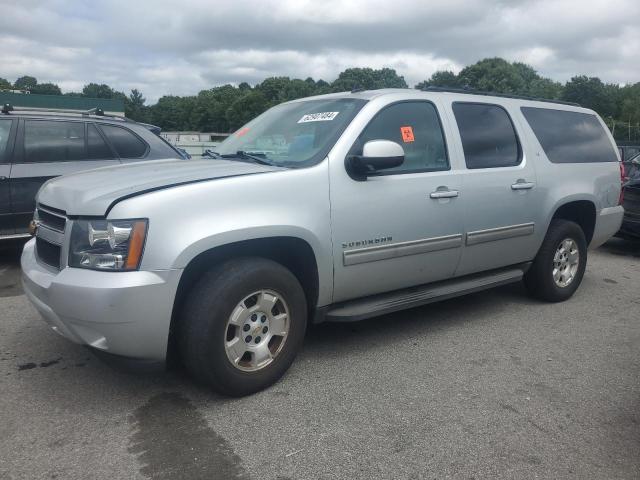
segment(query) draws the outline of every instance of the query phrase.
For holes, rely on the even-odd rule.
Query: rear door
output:
[[[28,119],[22,119],[18,131],[13,166],[11,170],[10,181],[14,225],[16,233],[26,232],[35,208],[35,196],[44,182],[53,177],[76,172],[120,163],[112,149],[105,140],[102,134],[92,122],[50,119]]]
[[[450,112],[453,124],[457,126],[456,151],[461,157],[466,168],[462,173],[462,186],[461,199],[463,204],[465,231],[464,248],[456,276],[463,275],[524,262],[530,260],[537,249],[538,240],[534,232],[544,227],[544,217],[541,205],[543,192],[538,186],[532,157],[508,109],[501,105],[479,102],[452,102]]]
[[[15,234],[11,212],[10,186],[9,182],[11,167],[11,157],[13,146],[13,141],[15,134],[15,127],[17,120],[10,118],[0,118],[0,236]]]

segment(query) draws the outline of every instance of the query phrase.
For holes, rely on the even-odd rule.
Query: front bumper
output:
[[[149,361],[164,361],[166,357],[170,323],[175,295],[182,270],[137,271],[133,272],[104,272],[65,267],[60,271],[55,271],[38,263],[35,254],[35,240],[31,240],[25,245],[21,260],[23,286],[25,293],[50,327],[59,334],[77,343],[88,345],[103,352]]]
[[[596,218],[594,233],[588,248],[596,248],[603,244],[617,233],[620,228],[624,214],[624,210],[622,206],[618,205],[619,206],[602,208]]]

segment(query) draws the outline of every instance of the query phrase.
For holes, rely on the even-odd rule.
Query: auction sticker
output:
[[[320,112],[316,113],[308,114],[304,115],[297,123],[304,123],[320,121],[330,121],[334,119],[340,112]]]
[[[411,126],[402,126],[400,128],[403,141],[403,142],[407,143],[414,142],[414,135],[413,130]]]

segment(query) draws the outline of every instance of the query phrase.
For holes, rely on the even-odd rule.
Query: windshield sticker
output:
[[[241,137],[248,133],[250,129],[246,127],[237,131],[235,135],[237,137]]]
[[[413,130],[411,126],[403,126],[401,127],[400,127],[402,138],[404,143],[407,143],[414,142],[414,135]]]
[[[330,121],[334,119],[340,112],[321,112],[317,113],[308,114],[304,115],[297,123],[303,123],[321,121]]]

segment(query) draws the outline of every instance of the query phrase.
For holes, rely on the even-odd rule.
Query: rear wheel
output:
[[[571,221],[558,219],[552,221],[542,245],[531,267],[525,276],[525,284],[529,292],[534,296],[542,300],[553,302],[564,301],[573,295],[581,283],[586,266],[587,254],[587,246],[584,233],[579,225]]]
[[[221,393],[234,396],[246,395],[267,387],[279,379],[291,365],[303,341],[306,325],[306,301],[303,290],[295,276],[283,266],[268,259],[248,257],[231,260],[206,273],[188,296],[183,313],[179,335],[181,355],[188,370],[198,379]]]

